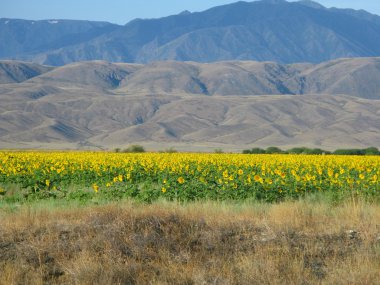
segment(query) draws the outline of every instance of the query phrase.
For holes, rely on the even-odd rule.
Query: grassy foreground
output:
[[[101,205],[78,206],[74,201],[64,202],[40,202],[18,206],[14,204],[3,204],[0,210],[0,284],[377,284],[380,279],[380,205],[354,201],[347,201],[335,206],[319,199],[287,202],[277,204],[200,202],[183,204],[159,201],[149,205],[126,201]]]

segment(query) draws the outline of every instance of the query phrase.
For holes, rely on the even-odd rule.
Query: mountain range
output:
[[[266,147],[272,145],[283,147],[304,146],[331,149],[343,147],[357,147],[380,146],[380,57],[339,59],[318,64],[282,64],[271,62],[243,61],[230,61],[210,63],[167,61],[143,64],[96,61],[79,62],[56,67],[27,62],[5,60],[0,62],[0,148],[91,148],[110,149],[136,143],[141,144],[152,150],[159,150],[172,146],[180,150],[210,150],[214,148],[235,151],[254,146]]]
[[[380,17],[366,12],[347,9],[326,8],[315,2],[310,1],[288,2],[284,0],[265,0],[252,2],[241,2],[215,7],[205,11],[192,13],[187,11],[179,14],[157,19],[136,19],[123,26],[104,22],[58,20],[32,21],[0,18],[0,58],[35,62],[46,65],[59,66],[78,61],[101,60],[112,62],[145,63],[164,60],[210,62],[237,60],[272,61],[285,64],[303,62],[318,63],[344,57],[373,57],[380,56]]]

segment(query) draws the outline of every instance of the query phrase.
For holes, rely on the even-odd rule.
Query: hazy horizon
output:
[[[105,21],[123,25],[136,18],[158,18],[180,13],[185,10],[196,12],[206,10],[213,7],[227,4],[237,2],[236,0],[200,0],[184,1],[166,0],[160,1],[146,0],[144,3],[133,0],[111,0],[107,1],[99,0],[83,0],[79,1],[73,0],[68,0],[57,3],[56,1],[44,0],[2,0],[0,3],[0,18],[13,18],[31,20],[63,19],[78,20]],[[380,0],[365,0],[361,1],[353,0],[320,0],[315,1],[327,7],[362,9],[375,14],[380,15]],[[297,2],[293,0],[289,2]]]

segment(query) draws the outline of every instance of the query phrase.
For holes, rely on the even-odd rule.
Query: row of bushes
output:
[[[114,151],[117,153],[143,153],[145,152],[145,148],[143,146],[139,145],[132,145],[125,149],[117,148]]]
[[[145,148],[143,146],[139,145],[132,145],[125,149],[116,148],[114,151],[117,153],[142,153],[146,152]],[[177,153],[178,151],[172,147],[169,148],[159,152],[163,153]]]
[[[255,148],[244,150],[243,151],[244,154],[317,154],[324,154],[347,155],[380,155],[380,151],[375,147],[371,147],[363,149],[338,149],[332,152],[317,148],[298,147],[287,150],[283,150],[277,147],[269,147],[265,149],[259,148]]]
[[[277,147],[269,147],[265,149],[259,148],[255,148],[243,150],[243,154],[310,154],[319,155],[324,154],[347,155],[380,155],[380,151],[375,147],[371,147],[363,149],[338,149],[332,152],[317,148],[298,147],[292,148],[288,150],[283,150]],[[119,148],[115,149],[115,152],[130,153],[141,153],[145,152],[144,146],[139,145],[132,145],[127,148],[123,150]],[[178,152],[173,148],[171,148],[160,152],[171,153]],[[217,149],[214,153],[223,153],[222,149]]]

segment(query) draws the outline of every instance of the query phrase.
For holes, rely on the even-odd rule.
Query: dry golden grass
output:
[[[0,284],[377,284],[380,279],[380,206],[357,202],[332,206],[327,203],[304,202],[286,202],[274,205],[261,204],[249,205],[206,203],[196,203],[183,206],[177,204],[162,202],[151,205],[143,205],[130,202],[98,206],[78,207],[72,206],[68,209],[34,206],[23,206],[16,211],[0,210]]]

